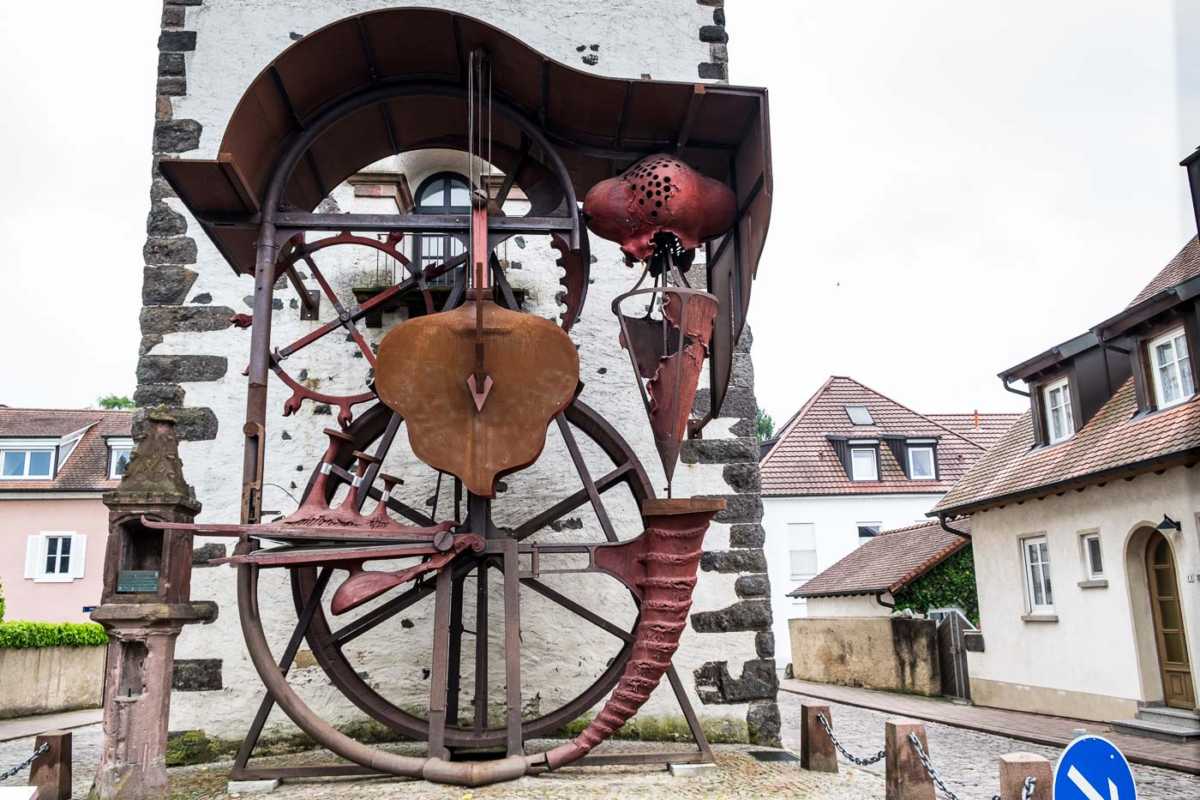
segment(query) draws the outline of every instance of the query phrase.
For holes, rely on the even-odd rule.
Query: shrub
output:
[[[955,606],[961,608],[974,625],[979,626],[979,616],[974,567],[971,546],[968,545],[898,592],[895,597],[896,610],[910,609],[925,614],[929,609]]]
[[[83,647],[102,646],[108,644],[108,636],[101,625],[94,623],[54,623],[19,621],[0,622],[0,649],[26,649],[56,647]]]

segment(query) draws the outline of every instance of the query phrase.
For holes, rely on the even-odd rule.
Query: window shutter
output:
[[[39,575],[37,564],[38,560],[41,556],[41,536],[34,534],[27,536],[27,542],[24,577],[27,579],[34,579]]]
[[[71,559],[69,567],[69,574],[72,579],[79,579],[84,577],[86,558],[86,535],[82,534],[74,534],[72,537],[72,544]]]

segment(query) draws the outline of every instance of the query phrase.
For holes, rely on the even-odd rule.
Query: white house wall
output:
[[[1155,527],[1166,514],[1182,522],[1182,531],[1165,533],[1175,557],[1194,686],[1200,657],[1200,547],[1197,518],[1200,509],[1200,473],[1178,466],[1161,475],[1147,474],[1130,481],[1118,479],[1106,485],[975,514],[971,523],[984,652],[968,653],[973,700],[979,703],[1094,719],[1131,717],[1140,703],[1162,701],[1162,690],[1143,577],[1144,530]],[[1047,536],[1056,621],[1028,622],[1020,537],[1043,533]],[[1086,530],[1099,532],[1107,587],[1083,588],[1079,583],[1087,578],[1079,538]],[[1131,546],[1135,573],[1132,580],[1128,567]]]
[[[905,495],[818,496],[814,497],[763,497],[763,524],[766,534],[766,549],[771,589],[773,616],[772,627],[777,642],[788,642],[788,619],[806,616],[806,601],[785,596],[797,586],[790,574],[790,544],[788,540],[788,525],[792,523],[814,523],[817,551],[817,572],[824,571],[860,545],[856,526],[862,522],[880,522],[885,530],[927,521],[926,514],[940,499],[941,494],[912,494]],[[782,670],[789,659],[788,648],[776,648],[776,666]]]
[[[249,332],[229,326],[229,315],[248,312],[253,279],[235,275],[162,179],[154,178],[142,309],[143,338],[136,399],[140,406],[167,404],[178,416],[184,472],[204,506],[201,521],[238,520],[246,381],[241,372],[248,358]],[[779,723],[770,659],[774,656],[761,533],[749,330],[735,353],[734,378],[721,418],[707,428],[704,441],[688,443],[676,474],[675,495],[721,495],[730,502],[709,533],[690,626],[674,661],[702,718],[730,721],[759,743],[777,743]],[[215,156],[225,126],[242,92],[261,69],[299,36],[353,13],[405,4],[319,0],[169,0],[164,7],[155,143],[155,158]],[[687,81],[725,77],[724,12],[720,0],[629,0],[594,5],[553,0],[427,3],[469,13],[510,32],[553,59],[602,74]],[[170,728],[241,737],[261,698],[261,685],[246,654],[240,630],[232,570],[200,567],[192,579],[192,597],[218,601],[221,617],[212,625],[185,629],[176,654],[201,679],[173,693]],[[614,245],[594,238],[588,305],[571,334],[581,354],[583,399],[613,424],[638,453],[660,495],[665,481],[609,303],[636,279]],[[614,640],[548,603],[533,599],[521,610],[526,710],[546,709],[590,683],[615,651]],[[307,401],[295,417],[277,416],[289,392],[272,378],[269,395],[265,509],[288,514],[327,443],[320,430],[335,423]],[[379,629],[347,649],[355,666],[375,688],[400,705],[424,705],[429,687],[420,665],[429,648],[429,609],[417,608],[403,620],[409,638]],[[512,524],[533,501],[562,498],[579,486],[557,432],[552,430],[544,457],[532,467],[505,479],[508,489],[496,506],[497,525]],[[528,290],[527,308],[546,317],[558,314],[556,255],[540,241],[507,245],[512,285]],[[319,342],[295,360],[325,392],[361,391],[367,365],[336,335]],[[347,722],[362,716],[340,698],[302,650],[293,679],[305,699],[331,722]],[[283,575],[264,577],[260,591],[268,640],[278,654],[296,617]],[[587,578],[557,583],[598,609],[633,611],[628,595],[611,581]],[[285,343],[311,330],[316,323],[300,321],[293,290],[278,290],[272,340]],[[462,170],[462,154],[424,154],[392,160],[416,190],[422,178],[441,169]],[[565,518],[561,538],[602,538],[594,515],[585,508]],[[330,195],[340,211],[377,211],[381,201],[358,198],[345,184]],[[612,511],[614,524],[624,539],[641,529],[632,502]],[[673,697],[661,686],[644,710],[649,714],[678,715]],[[374,267],[368,258],[344,266],[334,288],[348,301],[352,273]],[[419,508],[430,498],[429,486],[406,484],[404,500]],[[387,471],[416,470],[412,457],[399,451],[388,459]],[[221,553],[222,539],[196,539],[200,559]],[[502,660],[493,656],[492,687],[503,687]],[[590,469],[599,470],[599,452],[583,443]],[[374,343],[397,319],[385,316],[384,329],[366,331]],[[328,301],[321,302],[322,322],[332,318]],[[499,623],[492,632],[498,649],[503,639]],[[268,729],[287,724],[276,712]]]

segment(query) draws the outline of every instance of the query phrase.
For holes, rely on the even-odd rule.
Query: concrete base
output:
[[[266,779],[262,780],[228,781],[227,785],[227,794],[232,795],[270,793],[279,787],[280,783],[279,779]]]
[[[695,777],[710,774],[715,774],[719,769],[717,764],[713,763],[687,763],[683,764],[669,764],[668,768],[673,777]]]

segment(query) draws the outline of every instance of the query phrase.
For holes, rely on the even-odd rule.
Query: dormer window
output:
[[[850,450],[851,462],[851,478],[855,481],[875,481],[879,479],[878,472],[877,447],[859,447],[851,446]]]
[[[1161,409],[1176,405],[1185,401],[1195,394],[1195,381],[1191,366],[1185,331],[1181,326],[1151,341],[1147,344],[1156,404]]]
[[[109,439],[110,452],[109,463],[109,479],[119,479],[124,475],[132,453],[133,445],[132,439]]]
[[[915,480],[936,480],[936,473],[934,447],[930,445],[910,445],[907,450],[908,470],[908,478]]]
[[[1048,442],[1052,444],[1066,440],[1074,434],[1075,428],[1072,408],[1070,383],[1067,377],[1044,386],[1043,391],[1046,427]]]
[[[56,443],[52,441],[47,443],[32,441],[28,442],[11,441],[0,443],[0,479],[13,480],[53,479]]]

